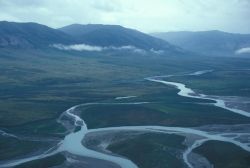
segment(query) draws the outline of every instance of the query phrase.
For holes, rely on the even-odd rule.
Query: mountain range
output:
[[[123,51],[128,50],[158,53],[164,53],[168,55],[181,55],[198,54],[208,56],[222,56],[245,55],[250,55],[250,34],[236,34],[217,31],[187,32],[188,31],[176,32],[171,32],[147,34],[133,29],[127,28],[117,25],[87,24],[88,25],[74,24],[56,29],[36,23],[28,22],[30,23],[22,23],[2,21],[0,23],[0,48],[53,48],[63,50],[74,50],[81,51],[85,50],[90,51],[115,50],[122,50]]]
[[[150,34],[156,37],[167,41],[184,49],[195,52],[210,56],[212,55],[215,56],[229,56],[241,54],[250,54],[250,34],[242,34],[228,33],[220,31],[214,30],[216,31],[209,31],[191,32],[187,31],[175,32],[170,32],[156,33]]]
[[[64,27],[58,29],[54,29],[47,26],[35,23],[19,23],[3,21],[0,24],[0,47],[32,48],[41,48],[50,47],[57,44],[57,48],[66,49],[76,49],[85,45],[83,49],[93,47],[111,48],[136,49],[146,51],[165,51],[171,53],[177,53],[183,51],[178,47],[174,46],[163,40],[135,30],[116,25],[105,25],[95,24],[83,25],[75,24]]]
[[[84,25],[74,24],[58,29],[74,37],[79,41],[86,44],[105,47],[108,46],[113,46],[117,47],[126,46],[133,46],[141,49],[148,50],[152,49],[157,50],[167,50],[175,47],[164,41],[154,37],[148,35],[133,29],[125,28],[121,26],[117,25],[106,25],[94,24]]]

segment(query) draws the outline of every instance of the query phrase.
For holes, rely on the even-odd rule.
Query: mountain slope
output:
[[[151,36],[143,33],[136,30],[125,28],[121,26],[115,25],[110,25],[92,24],[86,25],[74,24],[58,29],[70,35],[75,37],[83,43],[90,45],[101,46],[105,47],[110,46],[118,47],[125,46],[133,46],[141,49],[148,50],[169,50],[174,51],[181,50],[177,47],[172,45],[165,41]]]
[[[58,30],[40,24],[34,23],[21,23],[2,21],[0,24],[0,48],[49,48],[53,46],[57,49],[64,50],[89,51],[104,51],[114,50],[122,52],[125,52],[125,50],[132,50],[132,51],[145,53],[145,51],[150,51],[156,53],[162,53],[174,55],[182,55],[187,53],[177,46],[172,45],[165,41],[151,36],[143,33],[136,30],[125,28],[121,26],[107,25],[80,25],[78,24],[67,26]],[[96,48],[95,50],[92,48]]]
[[[157,33],[151,34],[154,36],[158,38],[160,38],[185,49],[190,51],[197,52],[208,55],[235,55],[237,51],[243,48],[246,48],[250,47],[250,35],[248,34],[237,34],[229,33],[218,31],[205,31],[201,32],[173,32],[161,33]]]
[[[19,23],[13,22],[1,21],[0,24],[0,47],[23,47],[27,48],[34,47],[47,47],[51,44],[57,43],[61,43],[68,44],[74,42],[73,38],[66,34],[62,32],[37,23]]]

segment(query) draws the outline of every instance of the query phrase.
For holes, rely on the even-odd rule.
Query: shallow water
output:
[[[65,151],[75,155],[83,156],[98,159],[109,161],[114,163],[118,165],[122,168],[137,168],[137,165],[129,160],[124,158],[112,155],[101,153],[87,148],[83,145],[82,141],[87,133],[95,133],[107,131],[111,132],[124,131],[133,131],[154,132],[166,134],[175,134],[185,136],[188,138],[189,135],[196,135],[200,137],[199,139],[195,139],[189,144],[187,148],[183,153],[183,160],[189,168],[194,168],[189,160],[189,156],[195,148],[200,146],[207,141],[212,140],[227,142],[234,144],[246,151],[250,152],[250,126],[239,125],[225,126],[223,127],[219,125],[207,126],[195,128],[175,127],[153,126],[134,126],[112,127],[106,128],[88,129],[86,123],[77,114],[77,108],[84,106],[93,106],[101,104],[118,105],[126,104],[137,105],[144,104],[150,102],[133,102],[131,103],[88,103],[75,106],[71,108],[64,112],[58,120],[63,124],[66,120],[61,120],[62,116],[66,117],[69,121],[73,121],[75,127],[80,127],[81,129],[76,132],[71,131],[57,146],[50,150],[43,153],[43,154],[26,158],[15,160],[7,161],[4,163],[0,164],[0,167],[10,167],[24,163],[34,160],[40,159],[57,154],[57,153]],[[217,96],[216,98],[212,96],[195,93],[192,89],[181,83],[173,82],[166,81],[161,79],[161,77],[171,77],[171,74],[167,76],[161,76],[145,78],[150,81],[172,86],[176,87],[179,90],[178,95],[186,97],[199,99],[212,100],[216,102],[213,105],[244,116],[246,117],[250,117],[250,113],[246,111],[239,109],[232,108],[227,106],[224,100]],[[206,73],[212,72],[212,70],[205,70],[192,73],[186,75],[202,75]],[[244,128],[241,132],[233,131],[229,133],[227,132],[230,127],[234,128],[239,127]],[[16,137],[15,135],[4,132],[0,132],[2,135]],[[133,96],[127,96],[123,97],[118,98],[120,99],[125,99],[135,97]]]

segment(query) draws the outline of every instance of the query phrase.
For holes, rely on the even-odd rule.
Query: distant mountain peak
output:
[[[119,25],[114,25],[92,24],[82,25],[78,24],[71,24],[73,25],[66,26],[59,29],[59,30],[64,31],[63,32],[75,37],[80,41],[85,44],[98,46],[107,47],[113,46],[116,47],[129,46],[133,46],[140,49],[147,50],[168,50],[177,51],[175,46],[172,45],[160,39],[151,36],[133,29],[123,27]]]
[[[160,38],[171,43],[187,50],[199,53],[206,55],[223,56],[232,56],[236,54],[243,53],[238,51],[241,51],[241,49],[248,48],[250,47],[250,34],[243,34],[229,33],[217,30],[213,30],[209,31],[205,31],[191,32],[187,31],[173,32],[157,33],[153,33],[152,35],[158,38]]]

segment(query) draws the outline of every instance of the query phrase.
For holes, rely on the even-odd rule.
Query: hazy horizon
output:
[[[221,30],[216,29],[218,30],[207,29],[209,30],[182,30],[164,31],[148,32],[140,31],[142,32],[150,34],[164,33],[179,32],[198,32],[215,31],[219,31],[227,33],[244,34],[250,34],[250,33],[244,33],[232,32],[228,32]],[[126,28],[129,28],[137,30],[137,29],[121,25],[115,24],[110,24],[94,23],[85,23],[87,24],[83,23],[82,24],[80,23],[71,23],[73,24],[64,25],[61,27],[51,27],[57,29],[68,26],[76,24],[83,25],[107,25],[122,26]],[[50,27],[49,25],[44,24],[37,22],[26,22],[16,21],[4,20],[0,20],[0,22],[4,22],[7,21],[5,22],[21,23],[35,23],[43,25]]]
[[[248,16],[250,16],[250,1],[246,0],[220,0],[222,1],[209,0],[205,2],[200,0],[176,0],[178,1],[163,0],[145,1],[139,0],[135,2],[131,0],[100,0],[84,1],[80,0],[64,1],[62,2],[58,0],[53,1],[45,0],[38,1],[26,0],[0,0],[0,20],[19,22],[34,22],[46,25],[50,27],[57,28],[76,23],[83,24],[100,24],[119,25],[139,30],[147,33],[177,31],[199,31],[218,30],[226,32],[246,34],[250,34],[250,23],[248,20]]]

